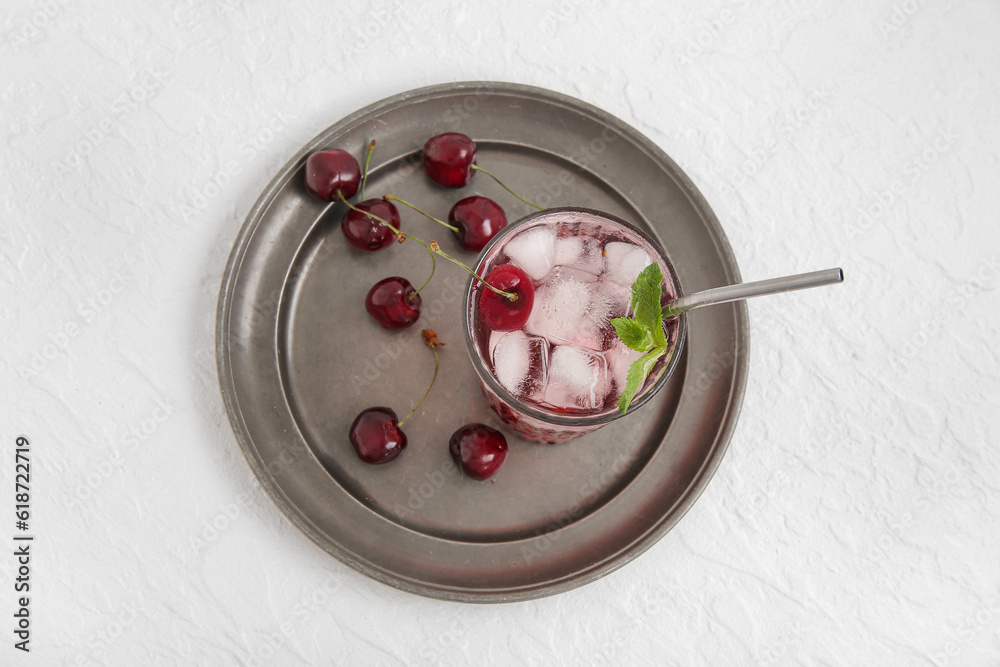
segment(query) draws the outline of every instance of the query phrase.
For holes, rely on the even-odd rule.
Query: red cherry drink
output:
[[[680,293],[675,271],[659,246],[649,236],[631,224],[610,215],[587,209],[546,209],[529,216],[503,230],[483,252],[476,271],[485,276],[498,266],[512,264],[528,275],[534,287],[534,300],[525,325],[511,331],[494,330],[479,316],[477,304],[484,288],[475,280],[470,284],[466,304],[467,343],[492,414],[522,437],[548,442],[561,442],[588,433],[621,416],[616,403],[623,392],[629,367],[643,354],[628,348],[620,341],[610,320],[630,314],[631,284],[647,265],[657,261],[664,277],[662,295],[664,305]],[[634,399],[629,414],[653,395],[675,366],[686,329],[684,316],[670,321],[665,329],[671,348]]]

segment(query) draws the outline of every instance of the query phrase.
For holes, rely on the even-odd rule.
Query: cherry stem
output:
[[[518,297],[516,293],[503,291],[491,285],[487,282],[471,269],[459,260],[452,257],[440,249],[439,244],[435,241],[431,241],[430,247],[433,252],[440,255],[465,269],[469,273],[478,280],[484,286],[488,288],[497,294],[506,298],[511,302],[516,302]]]
[[[378,221],[388,227],[397,237],[400,242],[408,238],[417,242],[425,248],[431,257],[432,261],[432,269],[428,277],[421,286],[408,296],[407,300],[411,302],[430,281],[436,270],[436,259],[433,251],[427,244],[418,238],[411,235],[402,234],[399,230],[382,218],[370,212],[365,211],[352,204],[343,197],[342,193],[338,189],[338,198],[350,208]]]
[[[410,295],[407,300],[412,301],[422,289],[424,289],[433,277],[436,270],[436,259],[434,254],[428,246],[421,240],[411,236],[408,238],[412,238],[424,247],[430,254],[432,261],[432,269],[430,274],[421,286]]]
[[[456,233],[460,232],[458,228],[435,217],[424,211],[418,207],[398,197],[388,194],[384,195],[383,199],[397,201],[406,206]]]
[[[493,174],[487,170],[475,164],[471,165],[472,169],[479,171],[490,177],[508,192],[515,197],[525,203],[539,210],[543,210],[543,208],[519,195],[507,186],[498,178]]]
[[[365,201],[364,192],[369,170],[370,159],[376,144],[376,142],[373,138],[368,145],[364,165],[360,190],[360,200]]]
[[[351,209],[363,214],[368,217],[380,222],[390,229],[397,237],[404,236],[400,231],[388,222],[380,217],[370,212],[365,211],[350,203],[347,199],[343,197],[342,192],[338,190],[338,198]],[[406,236],[409,238],[415,238],[411,236]]]
[[[428,395],[436,379],[439,367],[439,357],[436,345],[430,345],[431,348],[434,354],[435,365],[433,375],[430,384],[421,399],[416,405],[402,420],[397,423],[397,427],[402,427],[407,420],[418,410]]]
[[[436,241],[431,241],[429,245],[417,237],[402,233],[392,225],[377,215],[363,210],[352,204],[343,197],[342,193],[338,190],[338,198],[350,208],[382,223],[395,233],[400,242],[406,239],[412,239],[424,247],[432,256],[432,277],[436,268],[436,263],[433,255],[438,254],[463,268],[484,285],[497,294],[505,297],[512,302],[517,301],[517,294],[501,290],[489,284],[471,269],[459,260],[450,256],[442,251]],[[430,276],[420,288],[414,292],[414,296],[429,283]]]

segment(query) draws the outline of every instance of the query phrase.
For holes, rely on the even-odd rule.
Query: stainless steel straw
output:
[[[710,289],[688,295],[674,301],[663,308],[663,317],[668,318],[699,307],[735,301],[757,296],[792,291],[842,282],[844,278],[841,267],[813,272]]]

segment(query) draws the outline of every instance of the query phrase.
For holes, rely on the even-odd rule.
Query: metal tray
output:
[[[237,238],[223,278],[217,321],[217,359],[222,393],[236,437],[254,473],[285,515],[324,550],[377,580],[425,596],[471,602],[507,602],[555,594],[597,579],[635,558],[674,526],[704,489],[725,452],[741,406],[747,374],[748,331],[745,305],[719,306],[690,313],[689,343],[677,371],[657,398],[627,418],[568,444],[546,446],[510,438],[507,464],[490,483],[462,478],[446,451],[450,434],[464,423],[489,420],[462,338],[460,302],[468,274],[443,261],[423,295],[422,319],[409,330],[394,333],[381,329],[363,310],[367,289],[381,278],[400,274],[419,286],[431,266],[425,251],[412,241],[369,255],[348,248],[338,228],[344,205],[326,205],[309,197],[301,183],[305,158],[313,151],[336,146],[361,157],[370,138],[378,140],[366,193],[369,198],[392,192],[443,218],[456,200],[477,192],[501,202],[512,222],[530,210],[480,173],[463,190],[445,190],[430,183],[419,167],[419,151],[426,139],[442,131],[460,131],[478,141],[478,163],[539,204],[591,207],[631,220],[664,244],[687,292],[740,281],[737,265],[718,221],[693,184],[667,155],[625,122],[579,100],[537,88],[503,83],[469,82],[428,87],[391,97],[345,118],[316,137],[286,164],[257,200]],[[405,426],[410,445],[396,461],[380,466],[365,465],[356,456],[346,436],[353,417],[365,407],[385,404],[404,416],[422,395],[433,369],[433,356],[420,340],[420,328],[434,328],[443,342],[439,380],[423,407]],[[463,256],[449,231],[401,206],[403,229]]]

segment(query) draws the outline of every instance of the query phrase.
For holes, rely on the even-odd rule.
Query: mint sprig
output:
[[[663,316],[661,310],[661,288],[663,277],[659,266],[654,262],[648,266],[640,273],[631,289],[631,302],[633,317],[619,317],[611,320],[621,341],[631,349],[645,354],[631,365],[626,378],[626,387],[619,399],[618,406],[621,413],[625,414],[635,395],[643,385],[659,359],[668,352],[668,343],[663,326]]]
[[[632,318],[621,317],[611,320],[619,337],[626,346],[633,350],[641,352],[645,352],[651,348],[654,344],[652,336],[648,329]]]

